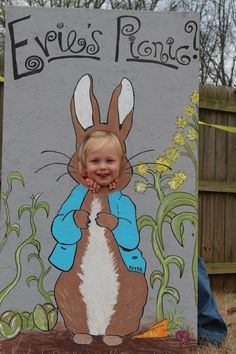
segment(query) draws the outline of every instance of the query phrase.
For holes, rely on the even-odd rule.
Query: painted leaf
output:
[[[32,330],[34,327],[33,317],[32,313],[30,313],[26,311],[21,314],[23,324],[22,327],[23,330],[28,331]]]
[[[39,257],[37,253],[33,253],[29,254],[27,258],[28,262],[34,257],[38,259]]]
[[[58,310],[54,308],[54,309],[49,312],[48,314],[49,326],[49,330],[52,330],[55,326],[57,324],[58,318]]]
[[[144,215],[140,217],[137,221],[138,230],[141,231],[142,228],[146,226],[149,226],[153,228],[156,227],[154,219],[150,216],[146,215]]]
[[[46,270],[44,274],[45,277],[50,271],[51,269],[51,266],[49,266]]]
[[[191,157],[190,153],[186,152],[182,152],[184,151],[180,152],[180,156],[186,156],[191,158]]]
[[[43,331],[48,331],[54,328],[57,322],[57,309],[51,304],[46,304],[42,305],[38,304],[34,309],[33,314],[33,318],[35,326],[39,329]]]
[[[42,306],[45,308],[45,309],[48,315],[49,323],[49,330],[53,329],[55,326],[57,322],[58,316],[58,311],[54,306],[54,305],[50,303],[47,303]]]
[[[32,275],[28,277],[27,278],[26,280],[27,286],[30,286],[30,284],[32,281],[36,281],[37,283],[38,279],[35,275]]]
[[[7,195],[3,192],[1,192],[0,199],[4,201],[8,200],[7,199]]]
[[[43,305],[43,306],[45,309],[47,313],[48,313],[54,309],[54,305],[50,303],[46,303],[44,304]]]
[[[184,270],[185,264],[184,259],[180,258],[182,257],[176,256],[171,255],[171,256],[166,257],[166,265],[173,264],[177,265],[180,271],[180,278],[182,277]]]
[[[161,240],[162,245],[163,244],[162,233],[162,229],[163,223],[167,214],[174,209],[178,207],[185,206],[190,206],[198,210],[198,203],[197,198],[193,195],[189,193],[183,192],[175,192],[168,195],[163,198],[161,203],[160,204],[157,212],[156,221],[159,236]]]
[[[12,188],[12,182],[13,180],[17,180],[20,181],[24,188],[24,186],[25,186],[23,177],[20,172],[14,171],[16,172],[13,172],[9,173],[8,178],[7,176],[7,181],[10,188],[11,190]]]
[[[155,272],[154,270],[150,276],[150,282],[152,289],[154,285],[154,284],[156,280],[160,280],[161,282],[162,283],[164,275],[163,274],[161,271],[155,270]]]
[[[14,314],[16,313],[9,311],[6,311],[8,312],[2,314],[0,322],[0,333],[1,333],[3,337],[8,338],[8,339],[16,337],[21,331],[22,329],[22,319],[19,313]]]
[[[163,221],[163,222],[167,222],[171,225],[173,219],[176,215],[177,214],[171,211],[165,216],[165,217]],[[182,223],[180,226],[180,235],[183,236],[184,231],[184,227]],[[163,249],[164,251],[164,247],[162,247]],[[162,242],[162,240],[159,241]]]
[[[36,208],[39,209],[44,209],[47,215],[48,218],[49,214],[49,206],[47,202],[42,202],[38,203]]]
[[[50,297],[54,297],[54,290],[50,290],[48,293],[49,298]]]
[[[39,198],[41,194],[42,193],[40,193],[36,194],[36,195],[32,197],[32,207],[36,209],[37,209],[37,203]]]
[[[34,239],[30,241],[30,245],[31,244],[36,247],[36,248],[38,252],[39,255],[41,250],[41,245],[39,241]]]
[[[166,222],[170,224],[171,224],[172,219],[170,215],[168,214],[167,214],[164,219],[164,222]]]
[[[21,218],[22,214],[26,211],[30,211],[31,209],[28,205],[25,205],[21,206],[18,210],[18,214],[19,220]]]
[[[28,325],[27,330],[32,330],[34,328],[33,315],[31,312],[30,315],[28,319]]]
[[[34,325],[39,329],[43,331],[47,331],[49,330],[49,326],[47,313],[43,306],[39,304],[34,308],[33,313],[33,317]]]
[[[10,233],[14,231],[15,233],[16,231],[16,233],[19,238],[20,232],[20,228],[19,224],[14,224],[10,225],[9,229]]]
[[[197,230],[198,222],[197,214],[192,212],[184,212],[177,215],[173,218],[171,222],[171,226],[174,236],[181,246],[185,246],[183,244],[183,235],[182,231],[183,227],[183,222],[187,220],[193,223]]]
[[[177,303],[179,303],[180,299],[180,295],[177,289],[172,287],[167,287],[164,291],[164,293],[170,295],[175,298]]]
[[[5,310],[4,314],[3,312],[0,318],[2,320],[7,323],[9,323],[11,319],[14,315],[15,314],[14,311],[7,310],[6,312]]]

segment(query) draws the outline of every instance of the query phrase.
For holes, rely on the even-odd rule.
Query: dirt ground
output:
[[[134,339],[131,337],[125,337],[123,343],[116,347],[109,347],[104,344],[101,337],[95,337],[92,344],[88,345],[78,345],[73,342],[71,334],[67,331],[57,331],[55,330],[49,333],[35,332],[22,333],[14,339],[1,341],[0,344],[0,354],[135,354],[146,354],[150,353],[155,354],[188,354],[196,352],[196,341],[192,340],[186,345],[181,344],[175,337],[169,337],[157,339]]]
[[[192,340],[187,345],[183,345],[178,342],[175,337],[170,337],[158,339],[134,339],[130,337],[126,337],[121,345],[117,347],[107,347],[99,337],[95,338],[92,344],[88,346],[82,346],[75,344],[72,340],[71,334],[60,326],[56,330],[49,333],[37,332],[24,333],[11,340],[0,341],[0,354],[135,354],[146,354],[150,353],[155,354],[188,354],[192,353],[205,354],[236,354],[236,312],[228,311],[236,306],[236,293],[217,293],[216,298],[219,309],[224,318],[228,328],[228,335],[225,341],[219,349],[212,345],[197,348],[196,341]]]
[[[197,354],[236,354],[236,311],[232,311],[232,309],[236,309],[236,293],[225,293],[221,292],[215,294],[216,301],[218,306],[218,308],[224,319],[227,325],[228,330],[228,334],[225,341],[223,342],[221,347],[219,348],[210,345],[198,348]]]

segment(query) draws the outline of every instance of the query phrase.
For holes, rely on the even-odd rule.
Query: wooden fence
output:
[[[199,253],[206,260],[213,288],[221,290],[223,288],[230,290],[236,291],[236,134],[227,133],[201,124],[200,129],[199,155]],[[213,123],[221,125],[236,126],[236,91],[222,87],[216,88],[209,85],[200,88],[200,120],[207,123]],[[0,82],[0,136],[1,138],[3,91],[3,83]]]
[[[200,126],[199,158],[199,252],[208,264],[208,271],[210,275],[213,288],[219,289],[226,288],[226,289],[236,291],[236,134],[224,132],[209,126]],[[208,85],[200,88],[200,120],[209,123],[230,126],[236,126],[236,90],[223,87],[215,87]]]

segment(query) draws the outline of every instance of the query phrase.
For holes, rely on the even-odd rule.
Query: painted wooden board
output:
[[[118,353],[125,350],[165,352],[190,352],[196,345],[197,311],[197,240],[198,208],[197,192],[198,88],[198,14],[159,13],[68,9],[8,8],[7,18],[2,172],[0,262],[1,275],[0,286],[0,330],[3,349],[16,348],[23,351],[33,347],[35,352],[55,343],[55,351],[63,348],[69,352],[110,352],[115,345]],[[105,185],[95,194],[89,190],[86,178],[79,166],[82,160],[81,149],[96,131],[112,133],[123,147],[125,153],[119,169],[119,175],[112,190]]]

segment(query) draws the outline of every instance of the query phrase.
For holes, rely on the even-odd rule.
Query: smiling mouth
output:
[[[101,178],[105,178],[109,176],[109,174],[99,174],[98,176]]]

